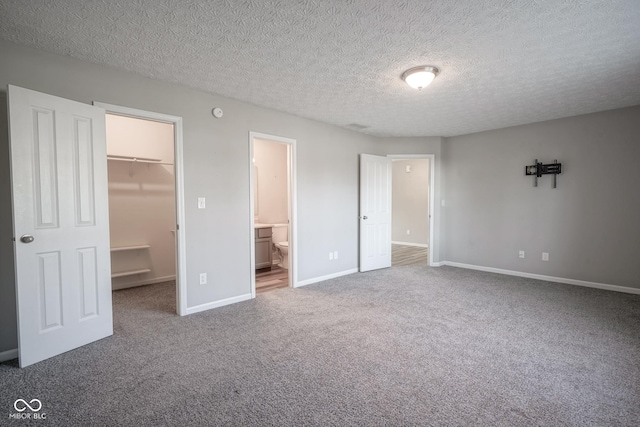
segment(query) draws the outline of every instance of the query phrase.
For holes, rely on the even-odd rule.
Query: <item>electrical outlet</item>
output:
[[[407,235],[410,235],[411,234],[410,229],[407,229],[406,232]]]
[[[333,260],[334,255],[333,252],[329,252],[329,260]]]
[[[334,251],[333,256],[334,259],[338,259],[338,251]]]
[[[542,252],[542,261],[549,261],[549,253],[545,252]]]
[[[199,280],[200,285],[208,284],[207,283],[207,273],[200,273]]]
[[[206,201],[204,197],[198,197],[198,209],[205,209],[206,205]]]
[[[524,250],[520,250],[519,253],[519,258],[525,258],[525,252]]]

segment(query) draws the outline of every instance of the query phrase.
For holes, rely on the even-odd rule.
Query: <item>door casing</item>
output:
[[[94,105],[102,108],[108,113],[141,119],[173,124],[174,128],[174,165],[176,209],[176,306],[178,315],[183,316],[188,314],[187,298],[186,241],[184,186],[183,134],[183,128],[182,117],[153,112],[116,105],[100,102],[93,102]]]
[[[433,267],[434,263],[433,259],[434,249],[434,225],[435,213],[437,210],[434,204],[435,202],[435,154],[416,154],[412,155],[402,154],[387,155],[387,157],[400,160],[421,159],[429,159],[429,176],[427,184],[429,193],[429,211],[427,214],[427,218],[429,230],[428,257],[428,265]]]
[[[286,144],[288,148],[288,172],[289,228],[288,232],[289,246],[289,287],[298,287],[297,270],[298,263],[297,224],[297,177],[296,140],[289,138],[262,133],[251,131],[249,133],[249,167],[250,201],[249,219],[250,229],[250,259],[251,297],[255,298],[256,294],[255,279],[255,250],[254,227],[254,197],[255,193],[254,184],[254,170],[253,166],[254,150],[254,140],[259,139],[271,142]]]

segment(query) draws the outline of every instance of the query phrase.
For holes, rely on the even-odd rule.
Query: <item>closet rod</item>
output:
[[[163,162],[159,159],[143,158],[138,157],[116,156],[110,156],[106,156],[108,160],[121,161],[141,163],[155,164],[164,165],[173,165],[173,163]]]

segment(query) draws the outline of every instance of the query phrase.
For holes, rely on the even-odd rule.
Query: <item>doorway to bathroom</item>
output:
[[[257,294],[287,287],[295,287],[297,259],[296,254],[296,243],[295,152],[296,140],[254,132],[250,132],[250,201],[251,223],[251,293],[253,298]]]

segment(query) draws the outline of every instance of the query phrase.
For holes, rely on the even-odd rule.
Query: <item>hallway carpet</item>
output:
[[[167,425],[276,426],[640,426],[640,296],[447,267],[433,268],[412,266],[347,276],[297,289],[281,289],[259,295],[256,299],[181,318],[175,315],[173,283],[114,292],[115,335],[21,370],[15,360],[0,364],[0,402],[2,425],[26,425],[24,420],[9,419],[15,399],[41,399],[46,419],[33,425],[88,426],[162,426]]]

